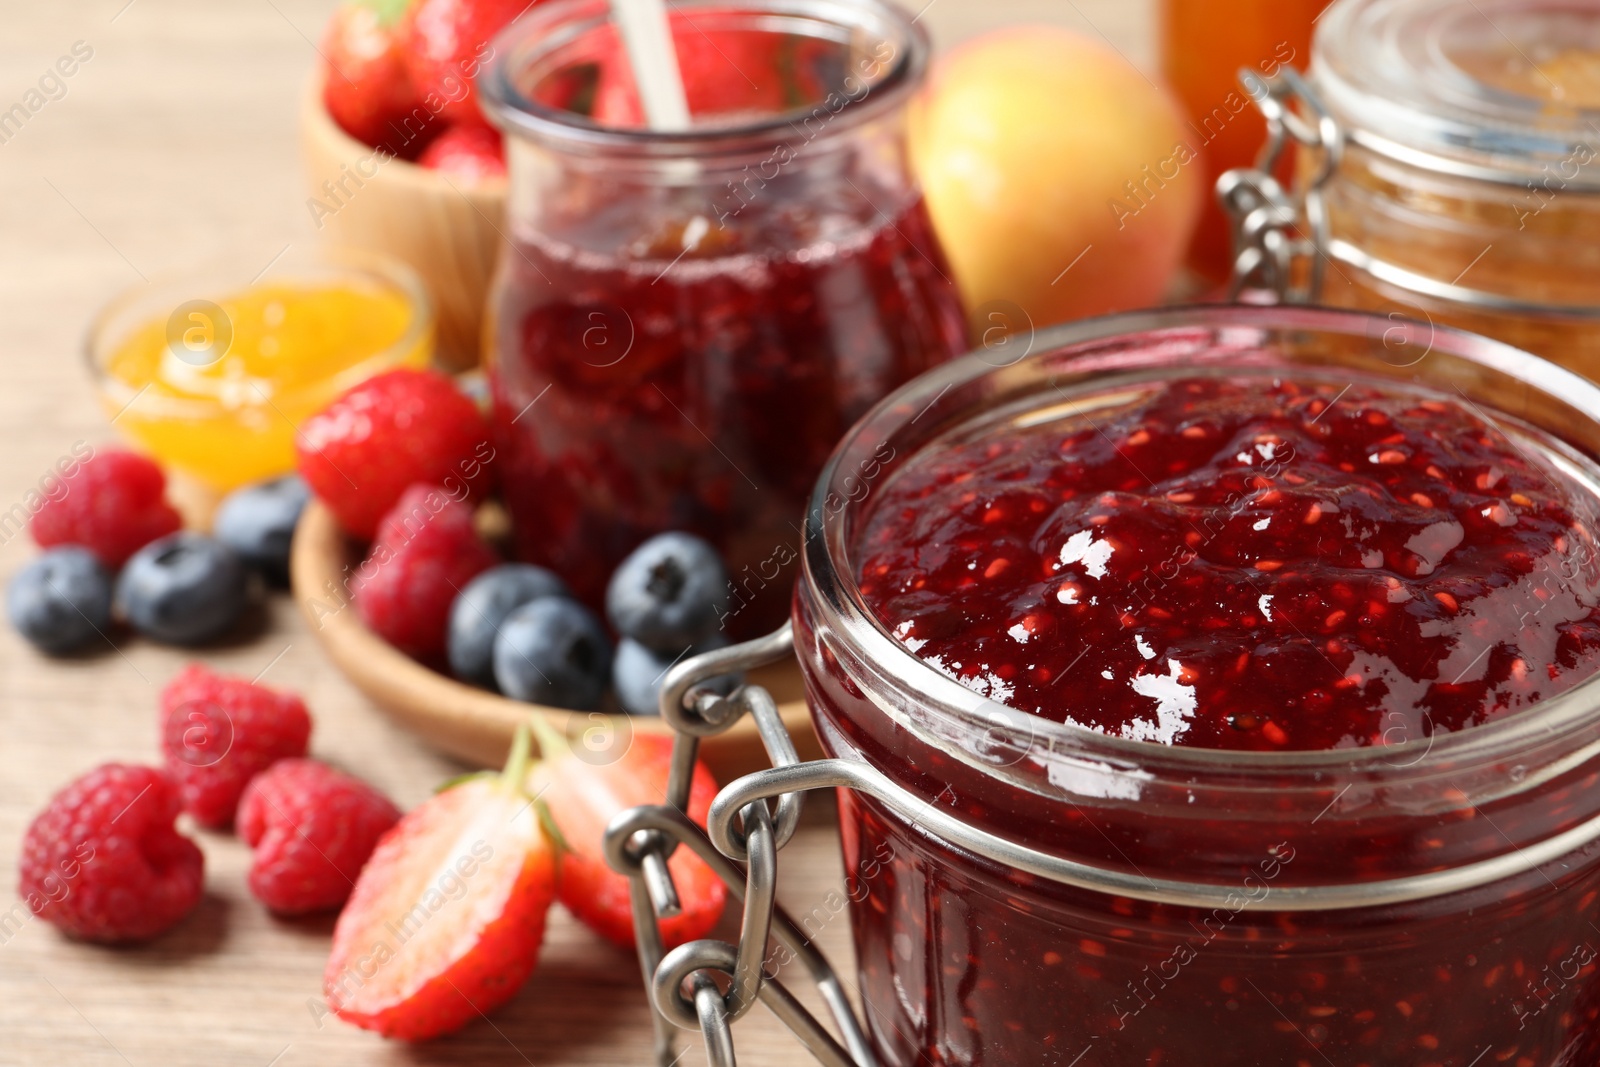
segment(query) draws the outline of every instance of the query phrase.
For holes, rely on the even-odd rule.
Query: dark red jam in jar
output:
[[[1269,1065],[1543,1066],[1600,1063],[1600,572],[1593,530],[1600,519],[1600,389],[1532,357],[1475,337],[1328,311],[1229,308],[1123,317],[1058,332],[1044,353],[1004,369],[963,361],[901,390],[850,433],[824,475],[809,516],[795,635],[819,732],[830,754],[865,760],[919,798],[996,837],[1081,866],[1089,874],[1054,880],[957,849],[876,800],[842,794],[841,821],[865,1018],[886,1064]]]
[[[846,6],[811,0],[702,1],[676,5],[672,24],[695,123],[681,134],[644,131],[623,52],[603,1],[542,6],[501,38],[487,84],[491,114],[508,134],[512,198],[487,337],[504,486],[522,556],[557,568],[582,597],[597,599],[614,564],[646,538],[667,529],[694,530],[723,549],[732,576],[728,628],[749,635],[782,619],[796,567],[795,536],[808,492],[834,444],[865,411],[895,387],[967,347],[959,301],[904,155],[903,109],[925,68],[926,37],[900,10],[874,1]]]

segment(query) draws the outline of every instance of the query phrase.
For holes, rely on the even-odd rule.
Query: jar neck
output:
[[[819,214],[840,212],[864,222],[880,212],[894,218],[915,186],[906,151],[904,108],[898,107],[858,119],[845,112],[812,126],[801,122],[761,148],[691,157],[660,158],[581,151],[531,135],[514,133],[506,142],[510,176],[508,212],[513,224],[555,219],[563,215],[592,218],[598,211],[629,210],[641,216],[668,214],[700,217],[719,230],[746,225],[799,204]]]
[[[929,47],[925,31],[896,7],[878,0],[697,0],[673,4],[670,17],[692,115],[691,129],[671,132],[645,129],[632,75],[605,0],[559,0],[540,6],[500,35],[483,83],[485,113],[510,137],[524,139],[562,157],[591,157],[598,166],[615,167],[641,163],[692,163],[704,170],[736,169],[779,153],[814,154],[887,113],[899,113],[925,76]]]

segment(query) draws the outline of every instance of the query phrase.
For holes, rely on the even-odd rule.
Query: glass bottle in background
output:
[[[1263,118],[1240,85],[1237,72],[1246,67],[1269,77],[1286,64],[1304,69],[1309,61],[1313,24],[1330,0],[1162,0],[1160,32],[1161,70],[1182,103],[1210,186],[1225,170],[1252,165],[1267,137]],[[1207,203],[1189,251],[1188,266],[1198,283],[1209,290],[1226,282],[1231,272],[1232,250],[1228,220],[1213,197]]]
[[[898,385],[966,348],[963,311],[905,156],[904,107],[926,70],[927,36],[901,10],[876,0],[840,5],[820,0],[690,0],[673,7],[673,30],[694,125],[683,133],[643,129],[637,95],[605,0],[539,7],[500,37],[485,86],[488,111],[507,135],[510,188],[507,238],[489,305],[488,353],[502,480],[520,556],[556,568],[581,598],[597,603],[612,569],[633,547],[663,530],[687,530],[708,538],[723,552],[733,582],[727,629],[736,637],[770,630],[787,611],[808,492],[836,441],[869,407]]]

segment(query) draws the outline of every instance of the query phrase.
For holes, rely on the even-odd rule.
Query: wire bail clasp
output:
[[[799,820],[803,790],[775,790],[714,818],[717,844],[686,815],[699,740],[728,730],[745,714],[752,716],[773,767],[739,781],[759,781],[801,763],[773,697],[763,687],[745,684],[725,698],[701,683],[782,660],[794,650],[792,628],[789,624],[758,640],[702,654],[677,665],[666,676],[659,702],[661,715],[676,733],[666,803],[628,809],[612,820],[604,836],[608,864],[629,878],[632,914],[641,970],[652,1008],[657,1067],[674,1065],[673,1026],[702,1032],[709,1067],[736,1067],[731,1025],[759,1000],[769,1008],[825,1067],[876,1067],[877,1062],[840,981],[823,955],[775,902],[776,854],[792,837]],[[680,902],[667,860],[679,846],[688,847],[716,873],[744,908],[738,944],[703,938],[665,952],[659,920],[679,914]],[[768,944],[774,938],[810,973],[839,1033],[836,1039],[775,977],[765,972]]]
[[[1229,289],[1229,300],[1236,300],[1246,288],[1272,292],[1282,304],[1313,304],[1320,298],[1326,273],[1329,229],[1324,190],[1344,158],[1345,133],[1301,74],[1288,66],[1269,78],[1247,68],[1240,72],[1241,83],[1267,121],[1268,139],[1254,167],[1229,170],[1217,180],[1216,195],[1230,220],[1234,246],[1233,274]],[[1293,146],[1316,169],[1300,182],[1298,191],[1286,188],[1276,175],[1285,153]]]

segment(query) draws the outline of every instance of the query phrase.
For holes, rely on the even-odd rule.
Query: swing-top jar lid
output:
[[[1600,4],[1586,0],[1337,0],[1318,21],[1311,78],[1322,100],[1355,143],[1385,155],[1432,170],[1520,185],[1550,179],[1562,188],[1583,187],[1600,190]]]

